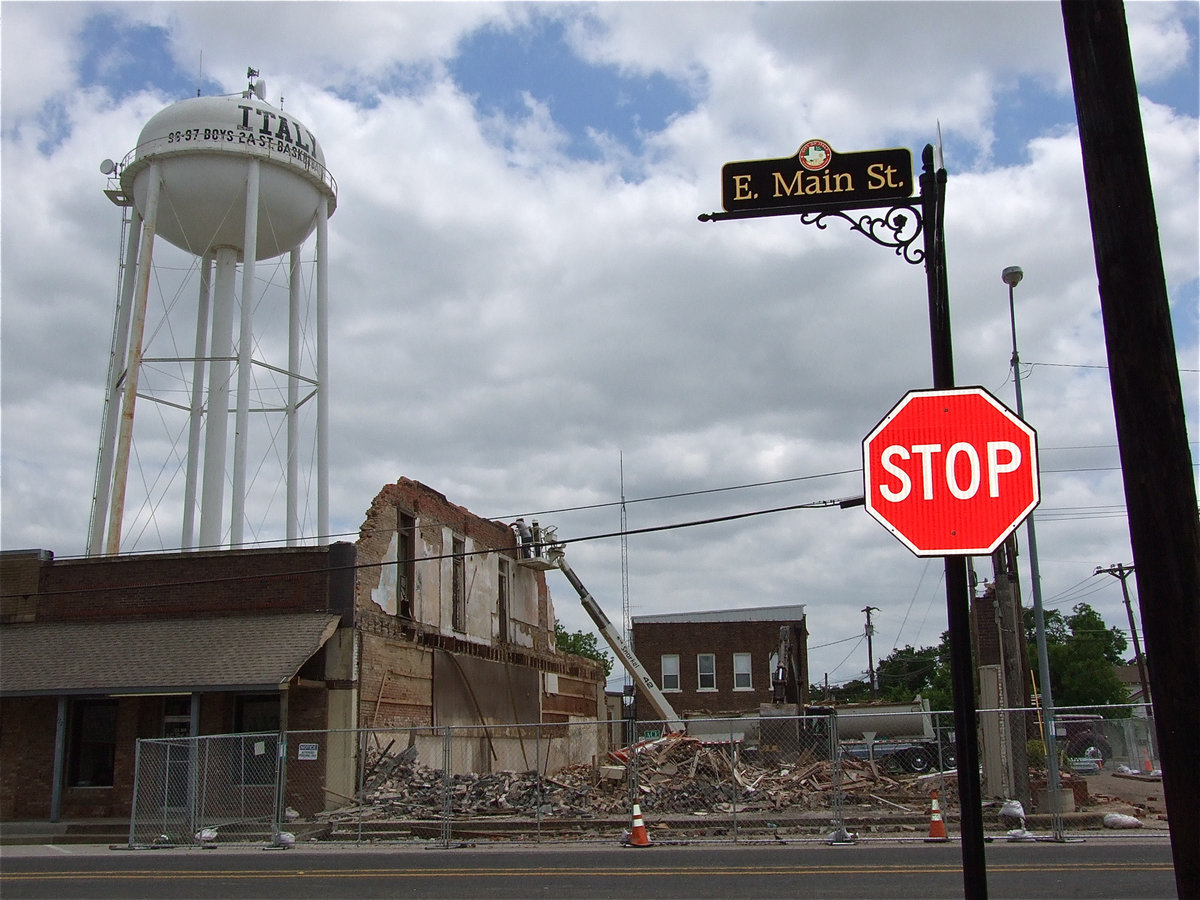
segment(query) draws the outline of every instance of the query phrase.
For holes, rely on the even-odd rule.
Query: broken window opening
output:
[[[452,541],[452,629],[457,632],[466,632],[465,557],[465,540],[455,537]]]

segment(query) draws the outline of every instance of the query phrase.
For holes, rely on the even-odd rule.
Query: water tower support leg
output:
[[[120,405],[120,390],[127,363],[131,312],[135,287],[142,219],[134,210],[128,234],[121,279],[121,290],[113,338],[103,426],[95,484],[95,494],[87,548],[87,556],[98,556],[103,551],[109,501],[112,484],[115,451]]]
[[[185,481],[181,547],[192,550],[195,546],[195,518],[201,429],[203,418],[205,359],[207,348],[208,319],[211,303],[211,290],[213,259],[212,254],[205,254],[201,266],[190,402],[188,450]]]
[[[243,544],[248,443],[249,439],[249,397],[252,378],[253,326],[252,317],[255,294],[255,262],[257,243],[260,167],[257,158],[248,162],[240,322],[232,490],[230,547],[237,548]]]
[[[224,246],[216,251],[216,277],[212,318],[211,356],[209,370],[199,545],[206,550],[217,547],[221,542],[228,427],[229,387],[233,340],[233,311],[237,250]]]
[[[108,532],[105,552],[114,556],[119,552],[123,520],[123,509],[126,490],[138,381],[142,356],[145,320],[152,260],[152,252],[160,194],[160,171],[157,163],[152,163],[150,168],[144,220],[140,241],[135,294],[132,315],[130,339],[115,460],[115,472],[108,519]]]
[[[289,285],[289,346],[286,421],[287,445],[286,478],[286,533],[288,546],[295,546],[298,542],[298,431],[299,372],[301,363],[300,350],[300,296],[301,262],[300,246],[290,250],[288,277]]]
[[[328,299],[329,283],[328,260],[328,206],[322,200],[318,203],[317,222],[317,378],[318,385],[317,428],[317,512],[319,541],[328,541],[329,530],[328,435],[329,414],[328,377]]]

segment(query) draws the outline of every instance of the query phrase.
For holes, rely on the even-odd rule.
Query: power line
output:
[[[487,547],[476,550],[367,563],[357,563],[351,566],[334,567],[273,573],[266,573],[154,583],[148,584],[37,592],[46,595],[90,594],[111,591],[236,582],[321,573],[376,568],[407,562],[419,562],[463,558],[515,551],[515,546],[503,547]],[[601,533],[571,538],[557,539],[552,543],[562,545],[587,542],[631,535],[647,534],[695,527],[803,509],[822,509],[840,507],[846,499],[833,499],[755,510],[727,515],[627,530]],[[531,548],[546,547],[548,542],[524,545]],[[21,596],[25,594],[0,594],[0,597]]]
[[[1086,369],[1097,369],[1108,370],[1109,366],[1105,365],[1091,364],[1071,364],[1059,363],[1037,362],[1027,362],[1026,364],[1030,370],[1038,366],[1045,367],[1077,368]],[[1178,372],[1194,373],[1200,371],[1198,369],[1178,367]]]

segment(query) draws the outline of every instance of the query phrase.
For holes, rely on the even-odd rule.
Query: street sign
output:
[[[1040,499],[1036,433],[982,387],[909,392],[862,442],[866,510],[918,556],[990,555],[1037,505]]]
[[[912,196],[914,184],[911,154],[908,149],[902,148],[838,154],[826,141],[811,139],[802,144],[796,155],[787,158],[729,162],[722,167],[722,203],[727,212],[787,207],[801,213],[805,208],[854,205],[862,208],[877,200],[881,205]]]

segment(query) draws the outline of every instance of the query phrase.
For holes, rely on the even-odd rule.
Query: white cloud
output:
[[[1027,411],[1047,453],[1040,545],[1048,597],[1129,553],[1124,520],[1051,511],[1124,504],[1116,471],[1115,433],[1105,371],[1105,358],[1078,141],[1071,117],[1032,129],[1021,147],[995,125],[1005,103],[1070,95],[1057,3],[479,5],[384,3],[306,5],[309,16],[280,15],[283,4],[184,4],[108,7],[165,28],[182,71],[203,46],[206,69],[236,89],[249,62],[319,136],[340,192],[331,232],[331,499],[334,530],[354,533],[378,488],[402,475],[424,481],[480,515],[497,516],[616,502],[622,455],[631,529],[859,494],[860,439],[907,389],[930,384],[925,273],[834,220],[823,230],[786,218],[700,224],[695,216],[719,207],[719,167],[728,160],[792,154],[804,138],[822,136],[842,150],[924,145],[936,122],[973,157],[950,171],[947,235],[957,377],[1012,400],[1007,292],[999,270],[1018,263],[1027,273],[1016,294]],[[138,94],[114,101],[103,85],[79,89],[74,40],[91,8],[47,5],[6,3],[2,212],[4,547],[46,546],[65,556],[83,550],[116,286],[120,214],[103,196],[98,161],[127,152],[148,116],[176,98]],[[632,611],[808,603],[814,646],[861,633],[863,605],[879,606],[880,635],[918,646],[935,643],[946,622],[938,561],[917,560],[860,510],[831,507],[630,537]],[[687,83],[695,102],[636,148],[607,133],[598,159],[578,160],[546,97],[571,85],[538,85],[519,114],[483,113],[445,74],[465,35],[482,26],[528,34],[543,13],[563,20],[573,47],[588,60],[642,76],[660,72]],[[1177,297],[1197,280],[1196,120],[1160,99],[1142,104],[1167,276]],[[1148,73],[1178,71],[1180,8],[1131,4],[1135,53]],[[572,564],[615,619],[621,599],[618,541],[572,544]],[[542,515],[568,538],[616,531],[619,511],[612,506]],[[813,673],[843,680],[866,666],[850,642],[813,651]],[[564,584],[551,585],[568,628],[591,627]],[[175,539],[177,509],[162,511],[141,550]],[[9,70],[14,61],[59,60],[40,86]],[[1089,597],[1114,625],[1122,622],[1118,586]],[[1197,409],[1195,377],[1183,381],[1193,436]],[[49,99],[62,105],[55,121],[32,116]],[[997,147],[1019,164],[994,165]],[[170,454],[146,442],[146,458]],[[780,481],[742,491],[712,489]]]

